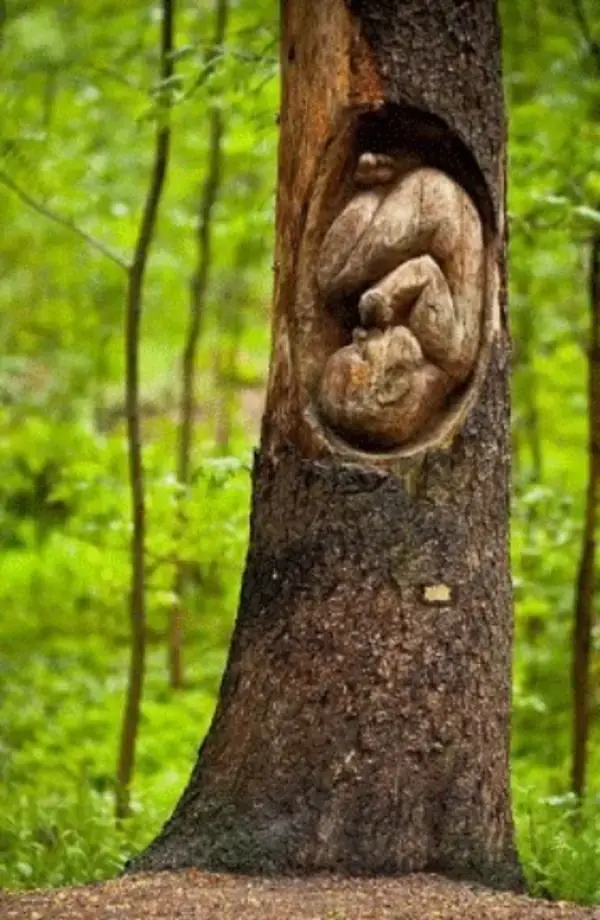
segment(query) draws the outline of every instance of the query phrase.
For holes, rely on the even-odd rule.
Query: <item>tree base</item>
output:
[[[499,451],[481,452],[482,427],[498,423],[491,414],[474,412],[450,457],[430,454],[410,489],[394,476],[332,461],[306,461],[290,450],[273,461],[260,455],[255,466],[251,538],[238,618],[217,712],[188,786],[170,821],[148,850],[127,866],[131,872],[191,867],[255,874],[311,874],[325,871],[357,876],[436,872],[498,888],[522,889],[522,878],[513,844],[508,775],[510,679],[510,586],[506,553],[506,512],[502,498],[489,502],[489,489],[504,487],[506,457]]]

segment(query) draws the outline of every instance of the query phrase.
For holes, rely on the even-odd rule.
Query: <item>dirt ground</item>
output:
[[[600,919],[600,908],[586,909],[562,902],[552,903],[483,890],[432,876],[417,875],[396,879],[342,879],[331,877],[317,877],[306,879],[266,879],[213,875],[191,870],[186,872],[136,876],[87,887],[22,893],[0,893],[0,920],[160,920],[585,920]]]

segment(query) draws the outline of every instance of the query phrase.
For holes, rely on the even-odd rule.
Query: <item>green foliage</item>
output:
[[[56,885],[107,877],[154,834],[180,794],[212,714],[235,611],[247,536],[250,448],[256,440],[267,361],[278,92],[275,4],[245,0],[232,4],[225,43],[211,60],[214,9],[191,0],[178,3],[175,78],[156,86],[157,20],[153,5],[102,0],[97,10],[76,2],[14,0],[0,29],[0,203],[6,228],[0,246],[0,887]],[[511,315],[514,338],[514,486],[512,547],[516,608],[513,773],[520,850],[533,891],[550,896],[600,903],[600,739],[595,728],[590,747],[588,803],[576,820],[569,797],[571,628],[586,472],[587,251],[590,235],[600,220],[600,78],[588,36],[600,37],[600,16],[583,0],[587,34],[572,5],[550,0],[505,1],[503,7],[507,90],[510,106]],[[112,791],[127,664],[130,519],[122,388],[124,273],[76,234],[47,217],[53,211],[127,259],[131,252],[150,162],[153,125],[165,92],[172,98],[173,160],[145,289],[142,359],[144,431],[148,502],[148,635],[150,648],[134,793],[134,816],[119,829],[114,827]],[[214,214],[213,258],[198,359],[197,404],[192,485],[182,497],[174,475],[180,357],[189,301],[189,280],[197,263],[197,213],[208,153],[208,108],[218,104],[225,118],[224,177]],[[174,696],[167,687],[165,636],[177,562],[184,561],[190,576],[184,607],[186,688]],[[40,204],[32,211],[3,181],[7,178]],[[599,666],[595,655],[592,706],[598,714]]]
[[[194,685],[174,701],[164,689],[164,651],[155,649],[151,655],[147,699],[144,708],[139,761],[140,782],[132,818],[120,828],[115,828],[112,790],[116,755],[115,727],[118,723],[124,690],[125,650],[98,639],[87,642],[72,636],[45,643],[47,654],[30,665],[13,657],[14,672],[5,673],[10,688],[3,705],[7,724],[0,740],[0,749],[4,752],[0,797],[3,819],[0,835],[0,885],[20,886],[55,885],[105,877],[115,873],[129,855],[146,842],[161,820],[165,820],[212,713],[215,692],[223,662],[222,650],[196,648],[203,659],[203,671],[193,667],[190,682]]]
[[[516,807],[519,850],[531,895],[552,899],[569,900],[592,905],[600,902],[600,817],[597,807],[590,806],[581,813],[570,796],[540,798],[531,793],[527,795],[517,795]]]
[[[246,464],[235,460],[204,462],[198,469],[190,501],[204,512],[206,525],[187,537],[186,551],[198,567],[198,582],[184,623],[189,657],[186,689],[175,697],[167,690],[165,642],[166,616],[171,600],[173,543],[160,531],[173,499],[173,484],[154,480],[150,497],[151,521],[149,556],[156,555],[149,582],[149,629],[150,651],[140,738],[134,816],[120,829],[115,828],[113,792],[117,737],[127,670],[127,626],[125,604],[128,574],[126,509],[111,477],[99,478],[109,465],[106,453],[86,468],[87,478],[65,479],[65,495],[80,492],[89,497],[66,525],[47,534],[41,546],[36,538],[0,557],[0,604],[2,611],[0,670],[3,691],[0,736],[0,809],[3,816],[0,832],[0,885],[27,886],[64,884],[109,876],[148,839],[173,806],[212,715],[234,613],[245,544],[249,479]]]

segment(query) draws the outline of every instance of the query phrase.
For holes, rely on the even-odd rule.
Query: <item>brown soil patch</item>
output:
[[[395,879],[343,879],[328,877],[301,879],[266,879],[213,875],[192,871],[134,876],[89,887],[0,895],[0,917],[4,920],[585,920],[600,919],[600,908],[587,909],[564,903],[553,903],[489,891],[431,876],[417,875]]]

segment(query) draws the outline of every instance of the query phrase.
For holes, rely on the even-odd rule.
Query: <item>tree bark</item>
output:
[[[573,634],[572,686],[573,690],[573,735],[571,781],[571,789],[580,802],[584,797],[586,785],[587,753],[590,727],[590,670],[594,620],[594,605],[596,578],[596,535],[600,489],[600,233],[596,232],[592,238],[589,274],[590,324],[588,360],[588,478],[586,494],[585,515],[575,595],[575,612]]]
[[[575,604],[573,632],[572,688],[573,692],[573,717],[571,787],[580,804],[585,796],[591,701],[590,672],[594,625],[594,606],[596,579],[598,504],[600,493],[600,233],[596,230],[592,236],[590,248],[589,287],[590,321],[588,355],[588,474],[581,551],[575,588]],[[572,0],[573,10],[597,76],[600,77],[600,44],[595,38],[583,5],[579,0]],[[591,114],[592,119],[600,116],[600,107],[596,104]]]
[[[177,478],[182,490],[178,499],[177,529],[180,534],[185,529],[186,517],[182,504],[189,487],[194,419],[197,351],[200,337],[207,291],[209,287],[212,256],[212,227],[213,211],[218,198],[223,168],[223,117],[219,106],[212,105],[208,114],[209,130],[209,153],[206,176],[200,201],[197,228],[197,264],[190,283],[190,309],[181,363],[181,396],[179,412],[177,455]],[[186,563],[178,559],[176,566],[173,590],[175,601],[169,613],[168,646],[168,666],[170,687],[180,689],[184,683],[184,671],[182,657],[183,631],[183,610],[188,583]],[[214,42],[208,54],[205,69],[214,67],[217,54],[225,39],[229,9],[228,0],[217,0]]]
[[[145,671],[146,655],[145,543],[146,525],[141,417],[139,403],[139,360],[144,278],[169,162],[171,135],[169,116],[170,98],[167,94],[161,101],[166,119],[164,124],[159,123],[156,130],[153,165],[137,236],[133,258],[128,273],[125,346],[126,352],[126,404],[129,470],[132,512],[131,557],[131,581],[129,603],[131,638],[129,670],[115,782],[115,813],[118,821],[130,815],[130,785],[133,777]],[[173,76],[174,0],[162,0],[161,14],[160,75],[163,83]]]
[[[499,887],[520,887],[521,877],[513,843],[509,788],[509,722],[512,625],[508,541],[508,351],[504,273],[504,128],[498,27],[494,0],[470,3],[442,0],[289,0],[282,4],[281,64],[283,70],[272,357],[261,443],[254,467],[250,542],[238,617],[216,714],[187,788],[161,835],[129,868],[141,870],[195,866],[262,873],[331,871],[361,874],[437,871]]]

